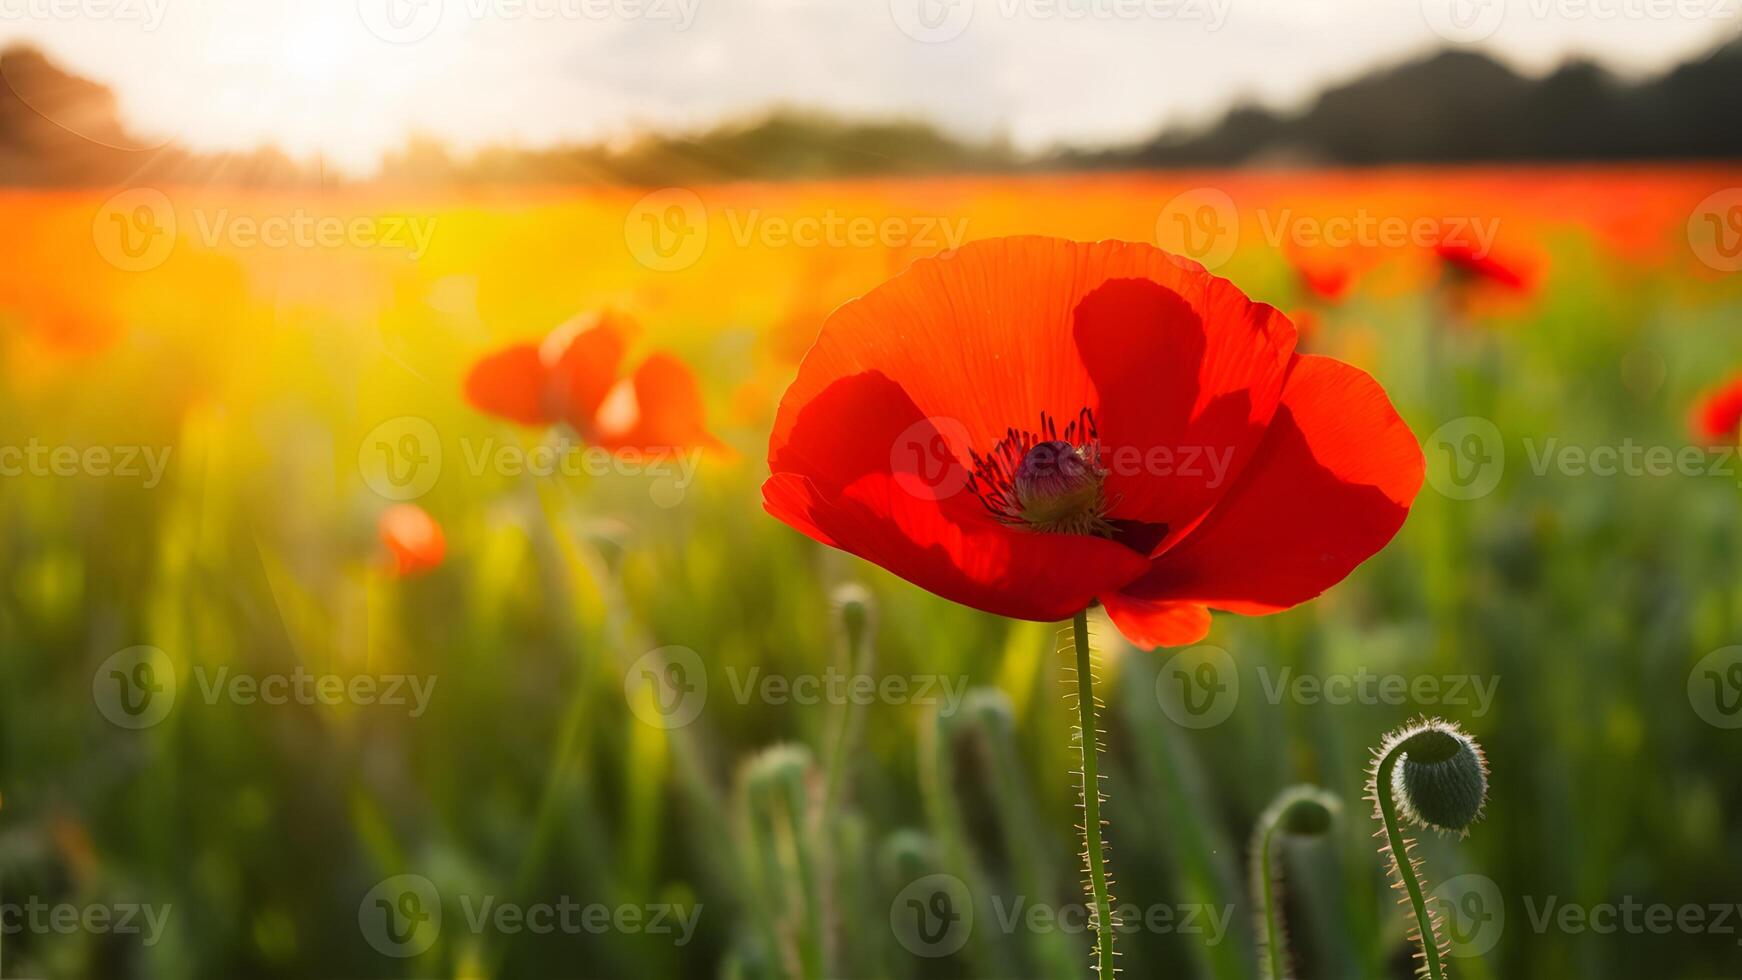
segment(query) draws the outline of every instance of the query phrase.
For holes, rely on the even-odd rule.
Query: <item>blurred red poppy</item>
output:
[[[1447,276],[1456,281],[1492,285],[1513,292],[1527,292],[1531,287],[1530,277],[1521,265],[1502,261],[1487,250],[1462,241],[1442,240],[1433,247]]]
[[[1029,620],[1063,620],[1099,600],[1128,639],[1147,647],[1192,643],[1206,635],[1211,607],[1247,615],[1281,611],[1320,594],[1387,543],[1400,527],[1424,476],[1421,448],[1373,378],[1336,360],[1295,354],[1296,331],[1286,318],[1193,263],[1141,244],[1020,237],[978,242],[912,267],[831,315],[781,403],[771,438],[765,506],[775,517],[817,540],[865,558],[940,596],[984,611]]]
[[[614,312],[586,314],[556,329],[540,343],[518,343],[482,357],[469,371],[464,388],[467,401],[479,410],[529,427],[566,423],[589,442],[609,448],[719,447],[718,441],[707,431],[700,388],[688,366],[669,353],[655,352],[641,362],[627,379],[618,375],[635,324]]]
[[[1347,297],[1354,283],[1354,271],[1350,266],[1318,259],[1309,259],[1303,255],[1295,254],[1290,257],[1297,279],[1307,294],[1316,299],[1328,303],[1338,303]]]
[[[388,507],[378,518],[378,532],[392,559],[394,572],[403,577],[424,573],[439,566],[445,556],[446,547],[445,536],[439,524],[424,510],[415,504],[401,503]]]
[[[1695,407],[1690,420],[1690,424],[1696,438],[1703,442],[1715,444],[1734,444],[1742,433],[1742,375],[1738,375],[1701,398]]]

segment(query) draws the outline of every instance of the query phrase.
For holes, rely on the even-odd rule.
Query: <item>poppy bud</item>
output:
[[[831,592],[831,603],[838,617],[850,646],[856,648],[869,634],[872,625],[875,609],[874,601],[869,591],[857,583],[845,583]]]
[[[1291,975],[1281,897],[1282,885],[1281,866],[1276,854],[1281,842],[1272,843],[1279,836],[1318,837],[1328,833],[1342,807],[1338,799],[1323,789],[1309,785],[1297,785],[1284,790],[1260,816],[1251,843],[1253,888],[1259,907],[1258,929],[1262,975],[1269,980]]]
[[[1336,797],[1315,787],[1303,786],[1292,788],[1279,797],[1275,803],[1280,809],[1278,816],[1278,829],[1291,836],[1321,836],[1329,831],[1340,808],[1340,804]]]
[[[1424,719],[1388,734],[1375,752],[1368,788],[1385,839],[1381,850],[1395,884],[1402,890],[1417,922],[1411,939],[1418,944],[1422,961],[1421,975],[1432,980],[1444,980],[1443,960],[1446,955],[1436,920],[1427,905],[1419,861],[1411,853],[1412,842],[1403,835],[1402,822],[1463,834],[1480,817],[1487,791],[1487,766],[1480,746],[1455,724],[1437,719]]]
[[[1486,798],[1487,778],[1485,759],[1478,745],[1458,728],[1450,723],[1432,722],[1410,734],[1401,742],[1402,760],[1394,770],[1391,790],[1405,817],[1418,825],[1453,832],[1462,832],[1480,816]]]
[[[984,729],[1002,734],[1014,731],[1014,709],[1007,694],[997,688],[976,688],[969,691],[963,699],[960,710],[962,715]]]

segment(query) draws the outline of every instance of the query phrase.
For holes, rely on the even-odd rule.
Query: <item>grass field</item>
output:
[[[910,263],[968,239],[1019,233],[1148,241],[1189,254],[1303,322],[1303,345],[1373,372],[1422,441],[1430,477],[1397,540],[1321,600],[1269,618],[1217,617],[1206,648],[1145,653],[1095,621],[1109,751],[1103,759],[1124,976],[1258,976],[1247,842],[1260,812],[1287,785],[1314,782],[1344,803],[1330,836],[1290,847],[1283,893],[1302,977],[1405,977],[1412,956],[1362,797],[1370,746],[1421,713],[1457,720],[1483,744],[1493,772],[1487,815],[1464,840],[1427,836],[1417,850],[1448,922],[1456,977],[1742,977],[1742,651],[1742,466],[1730,445],[1701,448],[1687,422],[1702,394],[1742,367],[1742,190],[1742,169],[1211,173],[591,190],[240,192],[206,187],[0,196],[0,912],[0,977],[1077,977],[1090,975],[1059,624],[1009,622],[957,607],[795,533],[762,513],[759,490],[774,406],[826,313]],[[465,372],[485,352],[605,308],[640,324],[629,360],[668,349],[694,369],[722,452],[588,453],[569,436],[486,417],[461,397]],[[437,568],[397,575],[377,535],[381,513],[408,501],[435,518],[447,543]],[[1489,284],[1445,269],[1433,246],[1450,238],[1504,264],[1518,282]],[[866,649],[850,650],[840,590],[858,584],[873,612]]]

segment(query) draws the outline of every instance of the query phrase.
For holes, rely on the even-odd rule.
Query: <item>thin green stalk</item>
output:
[[[1438,937],[1424,897],[1423,891],[1407,848],[1407,843],[1401,831],[1395,802],[1390,789],[1395,764],[1404,753],[1403,743],[1399,743],[1380,760],[1375,777],[1375,794],[1393,865],[1407,892],[1419,928],[1419,943],[1422,949],[1429,980],[1446,980],[1440,960]]]
[[[1272,820],[1263,829],[1259,847],[1259,885],[1261,896],[1261,909],[1264,919],[1265,938],[1262,971],[1267,980],[1285,980],[1284,956],[1285,942],[1281,927],[1281,911],[1277,906],[1273,840],[1280,820]]]
[[[1265,980],[1284,980],[1291,976],[1291,959],[1288,949],[1281,893],[1281,874],[1277,852],[1281,845],[1276,837],[1318,837],[1329,833],[1340,807],[1336,799],[1318,788],[1308,785],[1298,785],[1284,789],[1260,816],[1252,844],[1252,865],[1255,891],[1258,895],[1263,939],[1261,946],[1260,971]]]
[[[837,803],[849,753],[849,744],[858,721],[858,699],[847,698],[840,714],[832,751],[829,761],[821,813],[821,821],[824,827],[828,826]],[[870,675],[873,669],[874,649],[864,631],[848,631],[846,643],[851,678]]]
[[[1110,980],[1114,973],[1113,926],[1111,915],[1111,901],[1102,834],[1099,785],[1097,769],[1098,735],[1086,611],[1078,611],[1073,620],[1078,698],[1079,744],[1081,761],[1085,856],[1094,906],[1093,922],[1097,939],[1096,971],[1101,980]]]

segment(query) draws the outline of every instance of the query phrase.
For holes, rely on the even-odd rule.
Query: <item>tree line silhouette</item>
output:
[[[922,121],[846,119],[820,112],[785,108],[687,133],[649,133],[632,140],[529,148],[497,146],[458,156],[435,138],[417,135],[383,158],[375,178],[398,183],[516,183],[675,185],[710,181],[1261,165],[1371,166],[1397,163],[1737,159],[1742,150],[1742,39],[1653,77],[1627,82],[1591,61],[1571,61],[1543,78],[1528,77],[1477,51],[1443,50],[1327,88],[1302,109],[1285,113],[1250,104],[1231,109],[1215,124],[1195,129],[1171,128],[1131,145],[1021,153],[1004,141],[965,141]],[[150,145],[127,131],[108,88],[66,72],[35,48],[15,46],[0,52],[0,185],[85,186],[144,181],[285,185],[331,184],[345,179],[314,161],[299,161],[270,146],[243,153],[196,153],[175,145]]]

